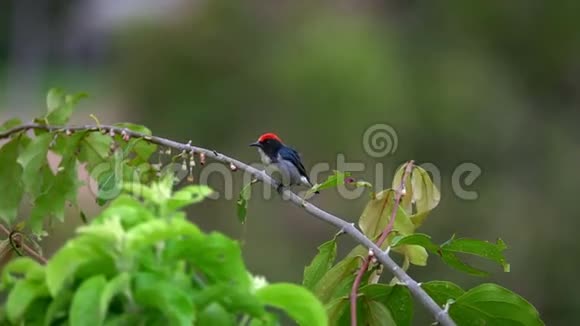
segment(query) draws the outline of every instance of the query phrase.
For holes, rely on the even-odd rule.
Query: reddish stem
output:
[[[357,274],[355,279],[351,290],[350,297],[351,305],[350,303],[351,315],[351,326],[357,326],[357,315],[356,310],[357,308],[356,303],[358,294],[358,290],[363,277],[365,272],[368,268],[370,264],[371,259],[368,258],[371,256],[367,256]]]
[[[405,187],[406,180],[409,176],[412,171],[414,165],[414,161],[412,160],[406,163],[405,170],[401,179],[401,183],[395,193],[395,203],[393,207],[388,225],[385,228],[376,244],[380,247],[386,239],[388,235],[392,230],[399,205],[403,195],[403,191]]]
[[[389,222],[381,234],[381,235],[376,244],[379,248],[382,245],[393,228],[396,215],[403,193],[406,181],[412,170],[415,162],[412,160],[406,163],[404,172],[399,186],[395,193],[395,202],[391,213]],[[358,271],[353,284],[350,295],[351,325],[352,326],[357,326],[357,304],[358,290],[363,277],[369,266],[373,256],[373,252],[371,250],[365,259],[362,266]]]

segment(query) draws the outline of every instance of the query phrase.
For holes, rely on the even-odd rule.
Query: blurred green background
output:
[[[258,162],[257,153],[246,146],[264,132],[273,131],[300,151],[308,168],[323,161],[336,168],[337,154],[344,154],[347,162],[363,162],[366,169],[353,175],[389,186],[395,167],[407,159],[433,163],[441,173],[442,202],[419,231],[431,234],[438,243],[446,240],[453,234],[491,240],[501,236],[511,248],[506,252],[513,269],[505,274],[498,267],[482,265],[494,271],[488,280],[459,274],[432,257],[427,267],[412,267],[410,274],[419,281],[448,278],[466,288],[485,281],[497,282],[524,296],[537,307],[547,325],[579,325],[580,287],[575,283],[580,262],[580,249],[576,236],[580,223],[577,207],[580,154],[580,2],[576,0],[548,1],[271,1],[203,1],[5,0],[0,2],[0,120],[17,116],[29,120],[44,109],[44,93],[53,86],[92,94],[76,113],[74,123],[90,123],[92,112],[104,123],[127,121],[147,125],[158,135],[218,150],[247,162]],[[336,230],[277,198],[263,201],[255,188],[246,227],[239,226],[235,214],[235,200],[211,200],[191,210],[191,219],[207,230],[219,230],[243,241],[245,258],[251,270],[273,281],[301,281],[303,269],[321,242],[331,237]],[[364,130],[380,122],[395,128],[398,145],[395,152],[375,159],[363,150]],[[356,221],[368,198],[345,200],[335,191],[325,191],[313,202],[347,220]],[[452,174],[464,162],[474,163],[483,172],[474,183],[463,188],[479,193],[476,200],[467,200],[453,192]],[[78,212],[71,208],[66,224],[58,225],[45,245],[50,254],[69,236],[78,220]],[[99,210],[87,189],[81,195],[81,204],[90,214]],[[223,181],[216,173],[209,181],[216,190],[224,190]],[[347,252],[354,244],[348,237],[341,237],[341,252]],[[429,321],[420,307],[415,324],[424,326]],[[235,175],[234,198],[241,186],[241,174]],[[380,163],[383,176],[374,169]]]

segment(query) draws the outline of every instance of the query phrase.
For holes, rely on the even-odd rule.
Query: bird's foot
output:
[[[282,195],[285,188],[283,184],[282,185],[281,183],[277,185],[276,189],[279,195]]]

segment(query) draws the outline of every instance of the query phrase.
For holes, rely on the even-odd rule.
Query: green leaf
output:
[[[2,132],[11,129],[20,125],[22,125],[22,121],[21,120],[17,118],[13,118],[6,121],[0,126],[0,132]]]
[[[137,165],[148,162],[152,154],[154,154],[157,150],[158,146],[145,140],[142,138],[134,138],[129,141],[125,147],[123,147],[126,152],[128,151],[135,153],[135,158],[130,162],[134,165]]]
[[[3,283],[11,283],[15,276],[15,274],[25,275],[28,280],[38,281],[42,281],[44,277],[45,273],[44,266],[41,265],[36,261],[29,257],[18,257],[11,260],[7,265],[2,268],[2,279]]]
[[[524,326],[544,325],[537,310],[527,301],[520,296],[506,289],[495,284],[486,283],[478,286],[470,290],[459,297],[451,306],[449,310],[450,315],[455,322],[459,325],[526,325]]]
[[[197,319],[197,325],[206,325],[225,326],[236,325],[234,316],[224,309],[224,307],[219,304],[214,302],[206,307],[203,311],[201,311]]]
[[[77,105],[79,101],[89,96],[88,94],[83,92],[78,92],[80,93],[72,94],[67,94],[65,97],[65,104],[68,105],[73,106],[73,107]]]
[[[72,300],[73,295],[73,291],[63,291],[57,296],[53,299],[47,308],[44,317],[44,326],[52,326],[54,321],[67,317],[68,317],[70,305]]]
[[[243,286],[238,286],[238,284],[234,284],[229,286],[230,288],[226,295],[219,299],[220,303],[230,311],[239,311],[254,317],[264,317],[266,312],[262,303],[253,293],[249,291]]]
[[[345,184],[345,179],[350,176],[350,172],[343,172],[334,170],[332,175],[329,176],[324,182],[315,184],[311,189],[309,189],[305,197],[310,194],[322,190],[339,186]]]
[[[18,212],[19,205],[23,195],[23,188],[21,180],[23,169],[17,162],[19,146],[19,137],[5,144],[0,149],[0,195],[0,218],[9,225],[12,224],[16,217]]]
[[[122,135],[116,134],[115,139],[122,149],[125,157],[129,157],[130,153],[135,153],[135,158],[131,162],[132,164],[137,165],[141,163],[147,162],[152,154],[156,152],[158,146],[147,141],[142,138],[132,138],[127,142],[123,139]],[[152,134],[151,130],[144,126],[130,123],[118,123],[114,125],[114,126],[132,131],[137,132],[141,134],[150,136]]]
[[[456,253],[460,253],[476,255],[493,261],[503,266],[505,272],[509,272],[509,264],[507,263],[503,252],[507,247],[504,242],[500,239],[494,244],[486,241],[463,238],[456,239],[452,238],[440,246],[433,243],[429,235],[417,233],[405,236],[395,236],[392,241],[392,245],[395,249],[400,246],[411,245],[418,245],[425,248],[430,252],[439,255],[446,264],[458,270],[477,276],[487,276],[489,273],[473,267],[467,264],[457,257]]]
[[[509,272],[510,265],[506,261],[503,251],[507,248],[506,244],[499,238],[495,244],[486,241],[464,238],[459,238],[457,239],[452,239],[441,246],[441,249],[449,252],[469,254],[479,256],[495,262],[499,264],[504,268],[504,272]]]
[[[72,299],[69,316],[69,321],[71,326],[77,326],[85,325],[89,319],[92,325],[100,325],[103,323],[105,316],[101,310],[100,300],[107,283],[105,277],[101,275],[97,275],[85,280],[76,291]]]
[[[282,325],[280,324],[276,315],[271,313],[266,313],[265,315],[260,318],[254,318],[250,321],[249,326],[278,326]]]
[[[328,270],[330,270],[335,260],[337,252],[337,248],[336,235],[333,239],[324,243],[318,247],[318,254],[315,256],[310,265],[306,266],[304,270],[303,284],[307,289],[313,290],[316,285]]]
[[[117,197],[121,192],[121,188],[123,183],[121,170],[122,168],[121,162],[115,160],[116,164],[114,167],[108,167],[100,174],[98,176],[96,180],[98,185],[98,190],[96,196],[97,203],[100,205],[104,205],[108,201]],[[104,166],[108,163],[104,163],[103,166]]]
[[[97,241],[107,245],[116,246],[122,241],[125,235],[125,231],[121,223],[121,216],[117,215],[114,215],[109,218],[105,220],[100,223],[94,223],[87,225],[80,226],[77,230],[78,235],[79,234],[95,237]]]
[[[421,288],[423,288],[433,299],[438,304],[442,306],[446,304],[450,300],[455,301],[459,297],[465,293],[465,291],[455,284],[451,282],[445,281],[429,281],[421,284]]]
[[[451,267],[469,274],[476,276],[484,277],[489,275],[489,273],[480,269],[478,269],[467,264],[461,260],[454,254],[450,252],[446,251],[441,251],[440,254],[441,257],[444,262]]]
[[[374,301],[368,301],[366,303],[368,311],[367,313],[368,325],[371,326],[384,326],[399,325],[393,318],[389,310],[382,304],[378,302]]]
[[[414,190],[413,195],[416,202],[417,212],[429,211],[435,208],[438,204],[440,200],[440,194],[438,190],[434,185],[427,171],[422,168],[418,166],[415,166],[412,172],[411,178],[411,182]]]
[[[243,260],[239,243],[219,233],[214,232],[210,234],[194,238],[188,238],[168,246],[166,251],[167,259],[184,259],[191,263],[198,270],[205,275],[208,282],[213,283],[224,282],[229,284],[233,287],[250,290],[251,286],[251,279],[248,273]]]
[[[311,292],[300,286],[294,284],[284,283],[279,283],[266,286],[259,289],[255,294],[266,304],[283,310],[300,325],[306,326],[309,325],[328,325],[326,312],[322,304]]]
[[[245,223],[247,215],[248,202],[251,192],[251,187],[253,183],[251,180],[250,182],[245,185],[244,186],[241,190],[239,196],[239,197],[236,203],[237,205],[237,214],[239,221],[243,224]]]
[[[36,300],[40,298],[48,297],[48,292],[45,284],[40,282],[25,279],[17,282],[13,289],[10,292],[6,301],[5,307],[8,320],[15,324],[17,324],[20,319],[24,318],[28,309],[34,302]]]
[[[51,88],[47,94],[46,104],[49,113],[54,111],[64,104],[64,96],[65,94],[63,90],[59,88]]]
[[[357,314],[357,325],[390,325],[388,326],[396,325],[391,316],[388,310],[385,306],[378,302],[367,299],[363,296],[359,296],[357,299],[357,304],[356,308]],[[350,299],[348,306],[335,325],[345,326],[351,324]]]
[[[428,255],[427,251],[423,247],[415,245],[405,245],[405,246],[394,248],[393,251],[398,252],[404,255],[408,259],[411,264],[419,266],[427,266]]]
[[[432,181],[427,171],[421,167],[414,165],[409,176],[405,179],[405,194],[402,198],[401,205],[404,210],[416,227],[420,227],[429,214],[438,204],[440,200],[440,195],[439,191]],[[393,189],[398,189],[401,184],[403,175],[408,164],[403,164],[397,171],[393,179],[392,185]]]
[[[142,202],[127,194],[122,194],[109,204],[109,206],[101,212],[101,214],[94,219],[93,224],[101,224],[109,219],[117,217],[121,217],[121,223],[123,228],[127,230],[145,221],[156,219],[156,218],[148,209],[144,207]]]
[[[77,190],[83,184],[78,180],[77,169],[77,163],[75,158],[71,154],[71,157],[63,157],[62,161],[59,167],[59,171],[51,184],[52,186],[45,192],[44,192],[35,200],[30,219],[30,226],[33,232],[37,234],[41,232],[43,218],[47,216],[54,216],[60,221],[64,220],[65,205],[67,201],[76,205]]]
[[[370,238],[376,238],[381,234],[388,224],[392,213],[394,202],[394,191],[390,189],[379,192],[375,197],[368,202],[359,220],[359,225],[364,234]],[[395,220],[392,233],[404,235],[412,234],[416,228],[405,213],[399,206],[395,216]]]
[[[168,192],[166,195],[167,198],[162,198],[153,188],[143,184],[135,182],[123,183],[123,189],[127,192],[133,195],[133,196],[142,198],[146,201],[151,202],[156,204],[160,204],[168,199],[170,195]]]
[[[130,290],[130,285],[131,277],[127,272],[123,272],[112,279],[106,284],[100,296],[99,301],[99,312],[101,316],[106,316],[110,304],[112,300],[116,295],[124,293]]]
[[[77,229],[77,233],[84,236],[77,238],[77,242],[83,240],[86,245],[90,243],[94,244],[98,244],[98,246],[108,248],[119,248],[121,243],[124,239],[125,233],[121,224],[119,216],[114,216],[100,224],[96,223],[88,225],[81,226]],[[113,252],[109,252],[111,256],[117,256],[117,249]]]
[[[192,185],[183,188],[173,194],[167,202],[167,208],[172,211],[174,211],[184,207],[192,204],[201,202],[205,198],[210,195],[213,191],[211,188],[205,185]]]
[[[409,235],[404,236],[402,235],[398,235],[393,238],[391,244],[392,247],[397,247],[401,245],[418,245],[423,247],[433,253],[437,253],[440,249],[440,247],[432,242],[431,241],[431,237],[428,235],[420,233],[417,233]]]
[[[145,126],[132,123],[128,122],[124,122],[122,123],[115,123],[113,126],[120,128],[124,128],[141,134],[148,135],[152,135],[152,133],[150,129]]]
[[[94,171],[97,166],[105,162],[110,155],[110,150],[113,139],[108,135],[102,134],[98,132],[92,132],[88,133],[85,133],[82,139],[82,145],[80,149],[78,157],[81,162],[87,163],[87,169],[93,179],[96,179],[94,173],[99,171]],[[109,163],[109,170],[111,169],[110,166],[114,166],[114,164]]]
[[[192,301],[191,295],[185,290],[168,281],[161,279],[159,275],[148,273],[139,273],[136,277],[135,283],[134,296],[137,303],[145,307],[157,308],[162,312],[169,321],[171,325],[191,326],[196,317],[196,311]]]
[[[363,295],[363,299],[367,299],[370,301],[379,303],[388,309],[390,318],[392,319],[397,326],[404,326],[412,324],[413,310],[413,302],[409,291],[407,287],[399,285],[392,286],[383,284],[372,284],[361,287],[358,292]],[[378,312],[384,315],[384,312]],[[376,306],[374,310],[377,310]]]
[[[349,257],[351,258],[346,258],[335,265],[324,275],[316,285],[314,289],[314,292],[321,301],[325,303],[329,302],[341,284],[346,280],[354,279],[355,274],[359,267],[360,263],[360,257]]]
[[[369,238],[374,239],[378,238],[389,223],[392,213],[394,202],[395,193],[391,188],[380,192],[372,199],[368,203],[359,220],[359,225],[364,234]],[[413,234],[415,230],[415,226],[405,212],[403,208],[399,206],[396,213],[392,231],[387,238],[387,243],[391,243],[395,235],[408,235]],[[428,256],[427,252],[419,246],[413,245],[406,245],[394,248],[394,250],[406,256],[413,265],[426,266]]]
[[[328,325],[337,325],[339,320],[342,318],[350,304],[348,296],[343,297],[339,297],[334,299],[325,306],[327,314],[329,321]]]
[[[360,187],[369,189],[372,193],[373,189],[373,185],[370,182],[362,180],[354,182],[354,186],[358,188],[360,188]],[[373,195],[374,197],[374,194]]]
[[[46,283],[51,294],[54,298],[59,293],[67,281],[70,281],[74,276],[78,269],[84,265],[97,259],[99,255],[96,251],[86,246],[79,245],[77,241],[71,240],[53,256],[48,262],[46,266]]]
[[[262,302],[259,301],[256,296],[247,289],[243,287],[237,287],[229,282],[218,282],[213,285],[206,286],[193,297],[194,303],[199,309],[203,309],[213,302],[218,302],[230,312],[243,312],[255,317],[263,316],[265,312]]]
[[[23,170],[22,180],[25,190],[35,196],[37,196],[40,192],[41,186],[43,181],[49,182],[49,180],[43,180],[42,174],[40,178],[38,173],[43,165],[48,168],[47,156],[49,145],[52,139],[52,135],[49,132],[38,136],[32,139],[21,152],[17,162],[22,166]]]
[[[410,217],[414,224],[418,227],[422,225],[428,215],[440,202],[440,193],[436,186],[433,183],[427,171],[418,166],[415,166],[411,174],[412,193],[413,199],[415,202],[416,212]]]
[[[368,248],[365,247],[361,245],[357,245],[347,254],[346,258],[355,257],[359,257],[363,258],[367,256],[369,252]],[[385,250],[388,245],[389,244],[385,243],[381,246],[381,249]],[[373,239],[373,242],[375,242],[375,239]]]
[[[120,326],[135,325],[139,325],[144,323],[142,315],[132,314],[125,314],[121,315],[109,315],[104,323],[105,326]]]
[[[175,218],[170,220],[161,220],[159,219],[147,221],[136,226],[127,232],[125,239],[125,243],[127,250],[134,251],[149,247],[161,241],[169,239],[174,239],[183,236],[188,236],[194,238],[199,238],[201,235],[201,231],[193,224],[185,220]]]
[[[66,95],[62,89],[57,88],[53,88],[48,92],[47,99],[47,109],[48,113],[46,117],[46,120],[49,124],[58,125],[66,124],[70,117],[76,104],[83,98],[87,97],[87,94],[83,93],[79,93],[72,95]]]
[[[392,238],[391,243],[394,251],[402,254],[407,257],[410,263],[421,266],[425,266],[427,262],[428,255],[426,249],[431,249],[438,248],[436,245],[430,246],[429,236],[422,234],[410,234],[412,235],[403,236],[399,235]]]

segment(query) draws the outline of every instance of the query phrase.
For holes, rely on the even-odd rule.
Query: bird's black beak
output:
[[[248,146],[253,147],[257,147],[261,148],[262,146],[262,144],[258,142],[253,142],[255,143],[252,143]]]

